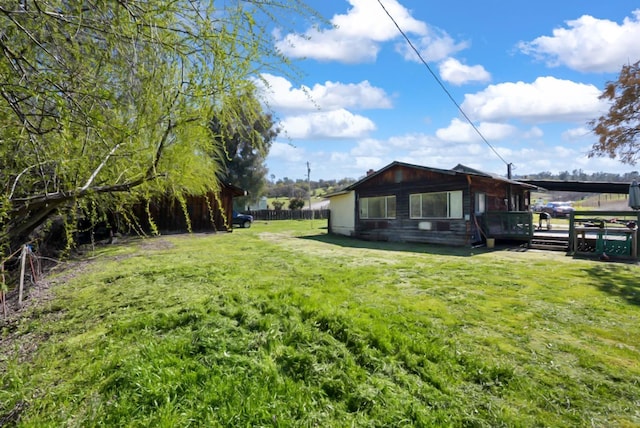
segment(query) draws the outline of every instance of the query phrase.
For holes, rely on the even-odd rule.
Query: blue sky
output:
[[[283,130],[272,147],[266,162],[271,178],[306,178],[308,161],[312,179],[360,178],[370,169],[378,169],[395,160],[437,168],[451,168],[460,163],[480,170],[506,175],[506,163],[512,163],[514,176],[545,171],[625,172],[639,169],[608,158],[587,158],[587,154],[596,139],[586,125],[609,108],[598,98],[606,82],[616,79],[622,65],[640,60],[640,7],[627,0],[573,0],[524,2],[500,0],[435,2],[420,0],[380,0],[455,100],[494,149],[483,142],[402,37],[377,0],[307,0],[308,4],[320,12],[333,25],[299,21],[295,34],[278,29],[274,33],[275,44],[303,72],[297,79],[275,74],[263,74],[265,95]]]

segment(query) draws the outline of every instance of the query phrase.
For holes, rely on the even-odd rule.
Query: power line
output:
[[[396,21],[383,4],[381,0],[377,0],[384,11],[393,23],[409,45],[442,89],[467,121],[484,142],[502,162],[510,168],[510,163],[507,162],[486,139],[475,125],[470,119],[458,103],[453,97],[445,86],[433,71],[426,61]]]

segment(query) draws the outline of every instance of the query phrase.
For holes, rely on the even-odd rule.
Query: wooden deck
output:
[[[638,229],[626,227],[627,221],[638,221],[638,213],[630,211],[600,212],[588,211],[590,212],[577,212],[572,215],[568,227],[559,227],[555,225],[553,230],[539,229],[534,229],[529,248],[563,251],[573,255],[591,255],[600,257],[604,253],[608,256],[637,260],[640,246],[638,239]]]
[[[538,229],[534,230],[533,235],[530,241],[529,248],[567,252],[569,249],[569,244],[570,240],[568,227],[563,229],[559,228],[554,230]]]
[[[590,211],[586,212],[576,212],[570,217],[568,225],[553,225],[551,230],[537,228],[537,224],[533,224],[531,213],[515,212],[491,212],[484,215],[482,224],[489,237],[493,237],[502,241],[526,241],[529,248],[546,250],[561,251],[571,255],[583,255],[600,257],[604,254],[611,257],[632,259],[637,260],[640,253],[640,245],[637,227],[627,227],[630,221],[640,225],[640,213],[632,211]]]
[[[568,253],[573,254],[594,254],[599,256],[606,253],[606,255],[637,260],[640,246],[638,239],[637,225],[640,224],[640,213],[636,211],[574,211],[570,218],[569,233],[570,238]]]

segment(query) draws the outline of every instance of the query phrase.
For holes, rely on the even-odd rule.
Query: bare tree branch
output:
[[[80,192],[86,191],[93,182],[101,170],[106,164],[111,156],[115,153],[120,146],[120,142],[113,147],[100,164],[94,171],[89,178],[83,187],[80,188]]]

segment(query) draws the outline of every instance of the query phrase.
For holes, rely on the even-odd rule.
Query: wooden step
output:
[[[539,249],[557,251],[568,251],[569,244],[568,239],[556,238],[542,238],[538,237],[531,240],[530,244],[530,248],[535,249]]]

